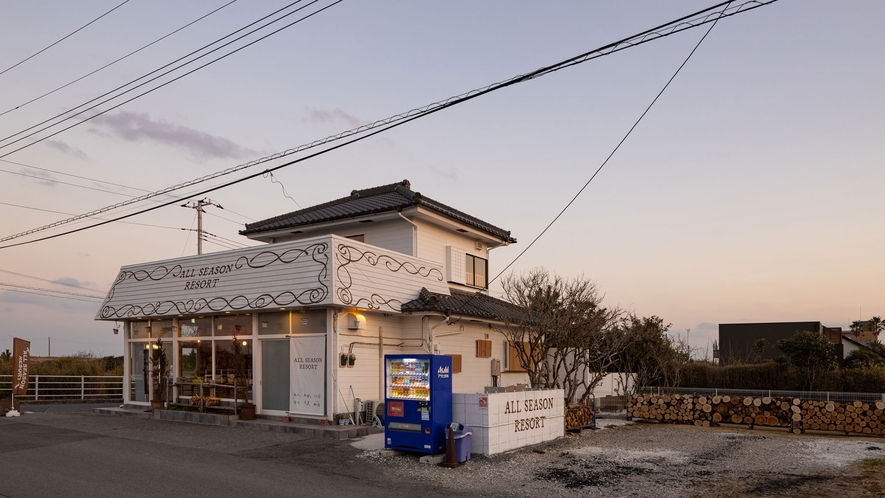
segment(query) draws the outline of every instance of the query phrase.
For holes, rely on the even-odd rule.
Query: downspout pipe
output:
[[[429,353],[433,354],[433,346],[434,348],[433,339],[433,331],[437,328],[445,324],[449,324],[451,320],[451,316],[447,313],[447,314],[443,320],[435,325],[431,326],[429,330],[429,340],[428,345],[430,349]]]

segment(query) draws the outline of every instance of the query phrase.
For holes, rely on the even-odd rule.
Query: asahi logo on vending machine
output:
[[[440,366],[438,369],[438,378],[449,378],[450,371],[450,367],[448,366]]]

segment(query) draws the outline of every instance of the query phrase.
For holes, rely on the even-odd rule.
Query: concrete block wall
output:
[[[564,391],[560,389],[485,394],[471,393],[453,393],[453,421],[463,423],[472,429],[471,453],[491,455],[552,440],[564,435]]]

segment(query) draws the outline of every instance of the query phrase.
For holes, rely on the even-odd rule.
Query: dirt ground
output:
[[[603,429],[572,434],[553,442],[490,457],[477,456],[456,470],[418,463],[413,457],[372,457],[383,471],[459,491],[472,490],[479,496],[570,496],[711,497],[881,497],[885,496],[885,438],[859,437],[829,434],[793,434],[783,430],[748,429],[744,426],[726,426],[713,428],[645,423],[622,423],[603,424]]]

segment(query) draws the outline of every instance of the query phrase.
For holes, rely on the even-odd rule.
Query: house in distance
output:
[[[776,348],[777,341],[789,339],[799,332],[809,332],[822,335],[833,345],[833,352],[840,365],[854,351],[867,347],[860,337],[854,332],[847,332],[838,327],[827,327],[819,321],[807,322],[780,322],[719,324],[719,356],[721,365],[752,363],[775,359],[783,354]],[[765,338],[766,344],[761,353],[754,351],[754,344]],[[877,340],[878,335],[867,334],[873,340]]]

